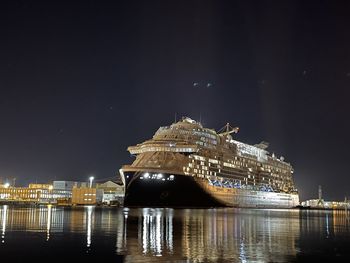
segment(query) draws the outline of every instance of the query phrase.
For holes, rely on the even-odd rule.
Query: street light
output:
[[[92,188],[92,182],[94,179],[94,177],[92,176],[90,177],[89,178],[90,184],[90,188]]]

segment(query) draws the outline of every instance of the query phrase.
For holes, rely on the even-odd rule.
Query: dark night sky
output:
[[[235,139],[253,144],[264,140],[270,142],[270,151],[282,156],[294,166],[296,183],[302,199],[316,197],[318,184],[322,185],[325,198],[343,200],[344,196],[350,197],[349,152],[349,129],[350,41],[350,4],[346,1],[148,1],[139,2],[129,1],[66,1],[13,1],[0,5],[0,178],[16,177],[18,186],[34,181],[45,182],[55,179],[87,180],[90,174],[103,178],[114,176],[122,165],[133,161],[126,148],[151,137],[158,127],[173,123],[175,111],[178,117],[187,116],[201,120],[204,125],[217,130],[229,122],[241,128]],[[212,87],[206,88],[205,83],[213,83]],[[201,84],[197,87],[193,86],[194,81]]]

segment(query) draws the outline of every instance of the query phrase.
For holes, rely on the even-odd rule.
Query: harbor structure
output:
[[[345,196],[344,201],[327,201],[323,199],[322,194],[322,189],[321,185],[319,185],[318,190],[318,199],[312,199],[301,202],[301,207],[304,208],[326,209],[343,209],[347,211],[349,208],[350,210],[350,203],[349,201]]]
[[[0,201],[4,201],[13,202],[17,201],[18,202],[39,202],[39,201],[41,197],[41,191],[37,189],[33,188],[25,187],[8,187],[4,186],[6,187],[0,187]]]
[[[344,201],[323,201],[322,205],[321,203],[320,205],[319,199],[311,199],[309,200],[303,201],[301,202],[301,206],[305,208],[309,208],[326,209],[342,209],[346,210],[350,209],[350,205],[349,201],[345,199]]]
[[[23,203],[50,204],[55,204],[63,202],[68,204],[71,203],[72,194],[72,190],[74,186],[83,185],[84,187],[84,182],[62,181],[53,181],[52,184],[31,183],[26,187],[15,187],[7,183],[0,186],[0,202]]]
[[[0,202],[6,203],[23,204],[52,204],[69,206],[72,205],[108,205],[119,206],[123,204],[124,192],[124,186],[110,180],[105,181],[101,181],[98,183],[90,184],[92,183],[73,181],[54,181],[50,184],[36,183],[31,183],[26,187],[14,187],[7,183],[0,185]]]

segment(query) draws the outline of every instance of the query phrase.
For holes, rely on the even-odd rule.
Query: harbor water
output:
[[[0,208],[0,253],[2,262],[67,262],[75,261],[84,262],[312,262],[350,262],[350,218],[344,210],[252,209],[221,208],[205,209],[140,208],[136,209],[85,206],[87,207],[66,207],[44,206],[23,207],[3,205]]]

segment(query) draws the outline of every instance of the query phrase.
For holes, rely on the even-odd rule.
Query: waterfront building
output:
[[[40,199],[41,193],[38,189],[25,187],[1,187],[0,190],[0,200],[5,201],[11,201],[30,202],[38,202]]]
[[[68,200],[72,198],[72,191],[70,190],[51,189],[50,189],[42,189],[41,194],[40,203],[57,203],[58,198],[59,199]]]
[[[73,188],[76,187],[87,187],[87,183],[85,182],[72,181],[68,181],[62,180],[64,181],[53,181],[53,189],[66,190],[70,190],[71,192]]]
[[[28,187],[12,187],[7,184],[3,185],[3,187],[0,187],[0,200],[7,202],[28,202],[47,204],[56,204],[58,199],[71,199],[72,195],[72,190],[62,189],[54,189],[52,184],[35,184],[31,183]]]
[[[74,187],[72,190],[72,204],[75,205],[95,205],[102,202],[103,194],[103,190],[101,189],[92,188],[88,187]]]
[[[12,187],[8,184],[0,185],[0,201],[7,202],[19,202],[32,203],[49,204],[66,205],[77,204],[81,205],[98,204],[105,202],[106,204],[115,203],[121,204],[124,194],[124,187],[112,181],[106,181],[108,182],[98,184],[98,188],[90,188],[86,182],[64,181],[53,181],[52,184],[31,183],[28,187]]]
[[[53,185],[51,184],[44,184],[38,183],[40,184],[36,183],[30,183],[28,187],[30,188],[39,189],[53,189]]]
[[[124,186],[122,185],[117,184],[116,182],[111,181],[107,181],[103,183],[97,183],[95,188],[103,190],[103,194],[102,203],[105,204],[111,204],[116,203],[121,204],[123,200],[124,196]]]

